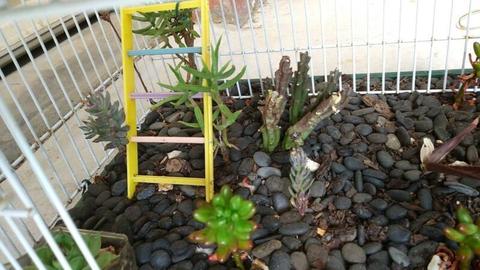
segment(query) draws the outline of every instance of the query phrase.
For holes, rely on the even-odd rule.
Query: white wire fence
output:
[[[74,202],[82,187],[82,180],[92,178],[112,156],[113,151],[104,151],[103,146],[94,144],[84,138],[79,127],[85,117],[82,100],[92,91],[109,91],[115,99],[122,100],[122,79],[120,43],[115,32],[120,30],[118,6],[121,1],[34,1],[15,9],[2,9],[0,0],[0,107],[3,132],[0,136],[0,169],[4,180],[0,185],[1,192],[11,196],[9,203],[0,213],[0,250],[4,261],[8,261],[14,269],[22,269],[14,259],[27,252],[34,263],[39,263],[31,247],[41,236],[46,239],[63,265],[62,256],[51,240],[48,228],[58,216],[63,220],[78,240],[78,232],[63,208]],[[298,0],[257,0],[253,1],[211,0],[211,34],[213,43],[222,37],[221,62],[231,61],[238,67],[247,66],[246,79],[228,91],[235,98],[248,98],[264,91],[265,80],[272,78],[282,55],[289,55],[295,62],[300,51],[308,51],[311,56],[311,89],[337,67],[345,75],[340,83],[351,83],[355,91],[368,94],[395,93],[418,91],[429,93],[449,91],[450,83],[458,74],[469,70],[468,54],[474,41],[479,40],[480,2],[471,0]],[[156,82],[175,83],[174,77],[169,72],[168,65],[178,63],[175,59],[163,56],[145,56],[137,59],[136,66],[141,76],[136,78],[138,92],[148,91],[155,92],[165,91]],[[137,48],[158,47],[158,41],[136,35],[135,44]],[[146,101],[140,103],[138,116],[147,114],[150,104]],[[132,4],[146,1],[128,1]],[[102,18],[110,18],[110,23]]]

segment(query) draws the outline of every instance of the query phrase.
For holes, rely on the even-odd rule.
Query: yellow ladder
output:
[[[181,185],[204,186],[207,201],[211,200],[214,192],[213,179],[213,132],[212,109],[212,100],[209,92],[199,96],[203,99],[203,110],[205,127],[203,137],[169,137],[137,136],[137,130],[136,99],[164,98],[170,93],[135,93],[134,57],[145,55],[159,55],[181,53],[201,53],[204,64],[210,67],[210,42],[209,37],[210,29],[208,0],[189,0],[179,2],[178,9],[189,9],[200,8],[201,20],[201,47],[195,47],[164,49],[153,49],[133,50],[132,16],[137,12],[155,12],[175,10],[178,2],[171,2],[145,6],[127,7],[121,9],[122,58],[123,62],[123,76],[126,122],[130,127],[127,137],[129,142],[126,147],[127,169],[127,197],[132,199],[137,183],[148,183]],[[138,143],[177,143],[204,144],[205,150],[205,178],[176,177],[143,175],[138,175]]]

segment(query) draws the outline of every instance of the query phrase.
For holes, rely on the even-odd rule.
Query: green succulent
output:
[[[234,195],[228,186],[223,186],[219,194],[215,195],[211,203],[205,203],[193,213],[195,220],[203,223],[207,226],[203,229],[192,233],[189,237],[193,242],[200,243],[208,245],[212,244],[216,244],[217,248],[215,253],[211,257],[212,260],[217,260],[223,263],[229,258],[231,254],[238,255],[239,251],[249,251],[252,247],[251,234],[257,226],[250,220],[255,212],[255,208],[252,202],[244,199],[238,195]]]
[[[263,124],[260,130],[262,134],[263,142],[263,148],[269,152],[273,152],[280,142],[281,132],[281,128],[279,124],[281,118],[286,106],[288,98],[288,85],[292,74],[292,70],[290,66],[290,58],[287,56],[283,56],[279,64],[279,68],[275,73],[275,90],[268,90],[265,99],[264,106],[260,107],[259,109],[262,115],[262,120]]]
[[[459,261],[461,270],[465,270],[470,269],[471,261],[475,255],[480,255],[480,219],[477,219],[476,224],[474,223],[472,218],[468,210],[464,207],[460,207],[456,213],[458,224],[456,228],[448,227],[444,229],[444,233],[447,238],[453,241],[458,242],[460,247],[456,252],[456,259]]]
[[[304,215],[306,210],[308,206],[309,195],[309,191],[314,181],[314,178],[311,171],[307,165],[308,158],[306,154],[301,147],[297,147],[292,149],[290,153],[290,161],[291,165],[290,176],[290,180],[291,184],[289,188],[289,191],[292,196],[291,200],[292,205],[297,209],[302,216]]]
[[[86,121],[83,121],[85,125],[80,127],[87,139],[94,139],[93,142],[107,142],[105,150],[115,148],[122,149],[128,143],[127,134],[129,126],[125,124],[125,114],[118,100],[112,103],[111,98],[109,93],[105,91],[105,95],[101,92],[92,93],[87,99],[86,103],[87,107],[85,111],[89,113],[90,115]]]
[[[236,70],[235,66],[228,62],[222,66],[219,65],[219,52],[221,39],[219,39],[211,54],[211,68],[203,62],[203,67],[200,71],[187,65],[184,65],[175,67],[169,66],[178,81],[174,86],[166,84],[158,83],[163,87],[179,93],[178,95],[173,95],[151,107],[152,111],[167,102],[171,102],[175,106],[185,104],[193,109],[196,123],[190,123],[180,122],[185,125],[194,128],[200,128],[203,132],[204,128],[204,119],[203,112],[200,105],[193,98],[194,95],[200,93],[210,93],[214,104],[212,118],[213,122],[213,126],[218,135],[214,138],[215,154],[219,148],[224,158],[228,161],[228,148],[236,147],[228,142],[227,132],[227,128],[233,124],[241,114],[241,110],[233,112],[223,103],[222,92],[232,87],[242,78],[246,70],[245,66],[235,75]],[[192,75],[192,80],[189,82],[183,78],[182,72]]]
[[[307,52],[303,53],[300,53],[300,61],[298,62],[297,69],[294,74],[292,90],[292,98],[290,106],[289,117],[290,125],[296,124],[303,115],[304,111],[305,102],[309,92],[309,89],[307,88],[309,75],[308,77],[310,57]]]
[[[70,234],[64,232],[54,233],[54,240],[59,246],[63,254],[65,254],[67,260],[73,270],[86,270],[90,269],[80,250],[79,249]],[[106,249],[101,249],[101,236],[97,234],[90,235],[82,235],[90,251],[95,258],[100,269],[103,269],[110,265],[119,256]],[[37,255],[48,270],[62,270],[63,268],[56,259],[55,256],[47,244],[44,244],[36,249]],[[35,270],[38,268],[34,265],[25,266],[25,270]]]
[[[192,19],[193,14],[191,9],[179,9],[179,2],[178,2],[175,10],[169,11],[142,13],[132,16],[132,19],[147,24],[142,28],[133,30],[133,33],[145,36],[149,36],[157,39],[159,41],[161,48],[173,48],[171,41],[175,42],[178,47],[193,47],[195,38],[200,37],[194,28],[194,22]],[[177,54],[183,63],[195,68],[194,54],[189,54],[188,59],[181,55]]]

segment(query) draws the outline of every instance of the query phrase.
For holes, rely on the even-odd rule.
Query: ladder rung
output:
[[[128,14],[132,14],[138,12],[145,12],[143,13],[151,12],[155,12],[166,11],[175,10],[177,5],[177,2],[172,2],[168,3],[161,3],[152,5],[140,6],[128,7],[124,8],[125,12]],[[200,7],[201,3],[200,0],[189,0],[187,1],[181,1],[179,7],[179,9],[189,9],[196,8]]]
[[[131,50],[127,52],[129,56],[134,56],[153,55],[164,55],[179,54],[200,53],[201,53],[202,49],[201,47],[182,47],[180,48],[175,48],[155,49]]]
[[[130,97],[134,99],[162,99],[166,98],[170,96],[177,95],[183,95],[180,93],[170,92],[166,92],[164,93],[131,93]],[[201,93],[199,93],[194,95],[193,94],[192,98],[200,99],[203,98],[203,94]]]
[[[198,186],[205,186],[205,182],[206,182],[204,178],[182,177],[160,176],[142,175],[138,175],[133,177],[133,181],[137,183],[143,183],[166,184],[185,185]]]
[[[203,144],[205,140],[203,137],[164,137],[158,136],[160,137],[154,136],[134,136],[132,137],[131,137],[130,141],[138,143],[174,143],[195,144]]]

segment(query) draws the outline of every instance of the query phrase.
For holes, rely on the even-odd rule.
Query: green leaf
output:
[[[85,235],[84,238],[87,245],[93,256],[96,256],[98,253],[101,247],[101,236],[98,234],[95,234],[91,235]]]
[[[42,246],[36,249],[36,251],[37,255],[44,264],[49,265],[53,261],[54,257],[54,255],[50,248],[47,246]]]
[[[220,37],[214,49],[213,48],[212,56],[212,60],[211,67],[212,73],[216,73],[218,68],[218,64],[219,50],[222,38],[223,37]]]
[[[202,134],[204,131],[204,122],[203,113],[201,109],[198,105],[194,105],[194,114],[198,124],[199,124],[200,128],[202,130]]]
[[[246,70],[246,67],[243,67],[241,71],[232,79],[222,84],[218,87],[219,90],[223,90],[229,88],[230,88],[238,82],[243,76]]]
[[[217,119],[220,113],[220,112],[219,110],[215,110],[212,115],[212,120],[214,123]]]
[[[113,260],[115,260],[118,256],[106,251],[103,251],[99,253],[99,254],[96,258],[97,263],[101,270],[105,268],[111,264]]]
[[[241,111],[236,111],[228,117],[227,118],[226,122],[222,124],[217,127],[218,130],[223,130],[227,128],[235,122],[239,115],[240,115]]]
[[[459,209],[458,207],[456,214],[458,219],[460,223],[465,223],[469,224],[473,223],[473,220],[469,212],[466,208],[462,207],[460,207]]]
[[[69,259],[69,263],[72,268],[72,270],[82,270],[87,264],[83,256],[78,256],[74,258],[70,260]]]
[[[178,123],[180,123],[188,127],[195,128],[200,128],[200,125],[197,123],[190,123],[182,121],[178,121]]]
[[[229,77],[234,73],[236,69],[235,66],[232,65],[229,70],[228,70],[225,72],[219,72],[221,73],[217,76],[217,80],[220,80],[225,79]],[[223,68],[222,69],[223,71]]]
[[[195,69],[188,66],[183,66],[182,68],[186,71],[194,76],[204,79],[210,79],[210,80],[215,78],[215,76],[209,72],[205,71],[206,70],[199,71]]]
[[[144,17],[140,16],[133,15],[132,18],[132,20],[144,22],[149,22],[150,20],[150,18],[143,16]]]

